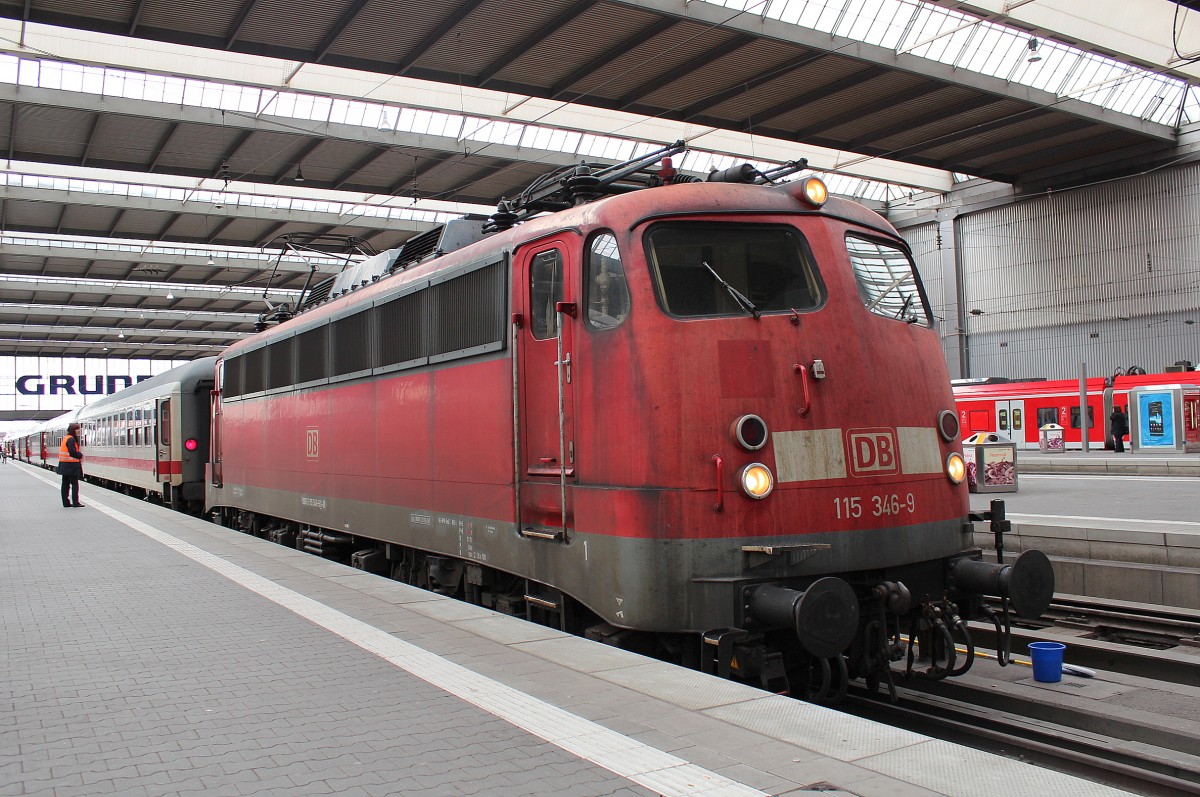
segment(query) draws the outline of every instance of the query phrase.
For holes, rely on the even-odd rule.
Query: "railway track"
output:
[[[1195,610],[1123,602],[1077,596],[1058,596],[1042,619],[1052,621],[1054,627],[1079,629],[1089,632],[1092,638],[1149,648],[1163,650],[1182,645],[1200,647],[1200,621]]]
[[[1013,627],[1012,650],[1023,655],[1029,642],[1044,640],[1060,641],[1068,645],[1068,662],[1085,667],[1183,685],[1200,687],[1200,621],[1193,610],[1075,596],[1057,596],[1049,611],[1038,621],[1018,621]],[[971,634],[977,644],[994,649],[997,643],[993,626],[989,623],[970,623]]]
[[[952,681],[906,683],[899,688],[900,700],[896,705],[853,685],[839,709],[855,715],[1012,758],[1016,758],[1151,797],[1176,797],[1200,795],[1200,744],[1195,727],[1191,732],[1098,713],[1070,705],[1071,701],[1052,703],[1024,697],[1012,690],[997,689],[996,682],[986,677],[969,675]]]
[[[1003,671],[994,663],[995,633],[992,624],[971,623],[971,634],[981,656],[974,669],[963,677],[941,681],[901,681],[899,704],[889,704],[864,689],[851,689],[841,710],[998,754],[1018,758],[1151,797],[1200,796],[1200,706],[1189,721],[1186,706],[1198,704],[1190,688],[1200,686],[1200,622],[1191,610],[1073,596],[1058,596],[1042,619],[1014,628],[1012,640],[1013,664]],[[1065,685],[1080,688],[1078,697],[1070,689],[1048,692],[1028,686],[1027,644],[1041,639],[1066,643],[1066,663],[1101,671],[1096,682],[1064,675]],[[1164,684],[1164,698],[1185,707],[1174,716],[1110,706],[1103,695],[1105,686],[1122,687],[1117,681],[1153,686],[1154,681]],[[1117,674],[1137,678],[1108,677]]]

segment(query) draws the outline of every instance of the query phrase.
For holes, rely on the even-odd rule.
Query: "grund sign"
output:
[[[66,375],[55,375],[45,376],[37,374],[20,376],[16,379],[15,386],[18,393],[22,395],[96,395],[111,394],[130,386],[136,382],[141,382],[151,378],[150,374],[133,377],[124,375],[94,376],[89,378],[83,374],[77,377]]]

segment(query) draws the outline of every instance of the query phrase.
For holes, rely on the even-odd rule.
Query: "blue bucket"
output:
[[[1034,680],[1040,682],[1053,683],[1061,681],[1062,669],[1065,645],[1057,642],[1044,642],[1031,642],[1028,646],[1032,662]]]

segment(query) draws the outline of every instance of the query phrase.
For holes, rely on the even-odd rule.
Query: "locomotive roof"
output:
[[[855,202],[831,196],[820,209],[804,203],[796,195],[802,183],[798,181],[772,186],[753,184],[696,182],[662,186],[609,196],[560,211],[537,216],[454,251],[395,272],[375,282],[328,301],[253,336],[233,344],[220,355],[221,359],[260,346],[277,336],[302,331],[358,309],[362,305],[405,284],[429,278],[443,271],[513,251],[518,247],[565,230],[591,230],[599,227],[622,230],[656,219],[692,215],[797,215],[833,217],[894,239],[899,246],[908,247],[889,222],[879,214]]]

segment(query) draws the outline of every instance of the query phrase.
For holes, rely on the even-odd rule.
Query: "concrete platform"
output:
[[[1104,473],[1029,473],[1030,457],[1018,456],[1018,491],[1009,493],[972,494],[970,503],[975,510],[987,509],[992,499],[1002,499],[1013,528],[1005,543],[1006,551],[1017,553],[1034,547],[1052,557],[1060,592],[1114,599],[1200,609],[1200,491],[1195,480],[1175,469],[1172,475],[1111,472],[1112,463]],[[974,544],[991,550],[994,539],[988,523],[975,524]],[[1071,455],[1042,455],[1036,463],[1070,464]],[[1098,466],[1105,465],[1102,454],[1073,457]],[[1123,463],[1140,468],[1135,456]],[[1109,454],[1110,461],[1123,455]]]
[[[1048,454],[1037,451],[1020,450],[1017,455],[1019,473],[1043,473],[1076,474],[1080,473],[1103,474],[1200,477],[1200,455],[1193,454],[1136,452],[1117,453],[1109,451],[1095,451],[1085,454],[1081,451]]]
[[[84,509],[62,509],[54,474],[13,463],[0,466],[0,622],[5,638],[0,696],[0,795],[489,795],[754,797],[813,793],[867,797],[1048,793],[1061,797],[1107,797],[1125,792],[691,672],[437,596],[94,487],[83,488]]]

